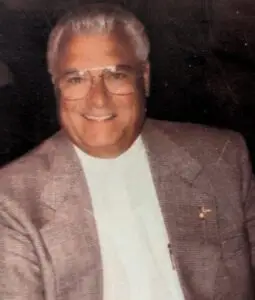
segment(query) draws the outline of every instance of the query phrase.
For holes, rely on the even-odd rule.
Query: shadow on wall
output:
[[[10,109],[5,118],[8,125],[6,125],[4,131],[0,136],[4,136],[4,141],[3,150],[0,158],[3,163],[8,162],[12,159],[19,156],[37,145],[43,140],[55,132],[58,128],[55,107],[54,97],[50,79],[47,73],[45,62],[46,41],[51,25],[46,17],[44,13],[38,12],[10,11],[5,9],[0,11],[0,59],[6,63],[13,72],[14,84],[1,91],[1,97],[3,100],[1,106],[2,115]],[[10,124],[14,125],[9,129]]]
[[[8,66],[4,63],[0,61],[0,118],[1,122],[0,131],[0,136],[1,140],[0,147],[0,166],[10,161],[26,152],[28,149],[28,144],[26,140],[26,135],[24,126],[25,120],[22,113],[22,107],[20,106],[19,95],[16,87],[15,86],[15,80],[13,75]]]

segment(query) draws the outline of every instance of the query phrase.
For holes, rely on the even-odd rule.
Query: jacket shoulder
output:
[[[3,177],[9,177],[13,174],[16,178],[17,175],[26,176],[37,171],[40,166],[40,170],[47,169],[49,165],[50,154],[56,149],[55,144],[58,138],[58,133],[44,141],[39,145],[22,156],[18,158],[6,165],[0,168],[0,182]]]
[[[40,227],[46,222],[44,216],[51,216],[52,211],[41,202],[40,196],[43,191],[52,177],[51,170],[51,160],[53,155],[54,157],[57,148],[56,144],[58,141],[58,134],[46,140],[40,145],[21,157],[0,169],[0,214],[4,211],[11,211],[12,213],[19,212],[20,215],[22,211],[30,219]]]
[[[232,163],[238,160],[243,156],[248,157],[249,155],[245,141],[241,134],[231,130],[215,128],[199,124],[175,122],[152,120],[150,120],[152,127],[157,128],[157,130],[167,136],[173,142],[190,153],[192,157],[196,158],[203,164],[213,163],[221,159],[228,163]]]

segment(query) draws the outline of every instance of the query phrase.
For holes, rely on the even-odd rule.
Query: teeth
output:
[[[86,115],[86,118],[90,120],[98,121],[102,121],[107,120],[113,117],[111,116],[113,115],[101,116],[100,117],[94,116]]]

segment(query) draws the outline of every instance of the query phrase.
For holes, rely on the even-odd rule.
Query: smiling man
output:
[[[86,35],[79,33],[69,38],[65,47],[61,52],[61,56],[56,74],[53,72],[53,79],[60,92],[60,118],[63,125],[71,137],[74,143],[87,153],[97,157],[108,158],[115,157],[127,150],[136,139],[140,132],[144,120],[145,108],[144,93],[145,85],[148,89],[149,71],[149,63],[145,60],[139,60],[134,52],[132,44],[121,28],[108,34],[97,33]]]
[[[254,194],[251,167],[245,144],[238,134],[228,131],[222,131],[197,125],[165,122],[146,119],[146,98],[149,94],[150,65],[148,60],[149,50],[149,41],[143,25],[133,14],[116,5],[86,5],[70,12],[57,23],[50,36],[48,46],[48,67],[57,97],[61,130],[30,153],[2,169],[0,179],[0,299],[24,300],[202,300],[254,300],[255,222]]]

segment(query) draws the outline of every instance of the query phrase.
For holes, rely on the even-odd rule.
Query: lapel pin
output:
[[[210,209],[206,209],[203,205],[200,209],[199,216],[200,219],[204,220],[205,219],[207,214],[213,211]]]

